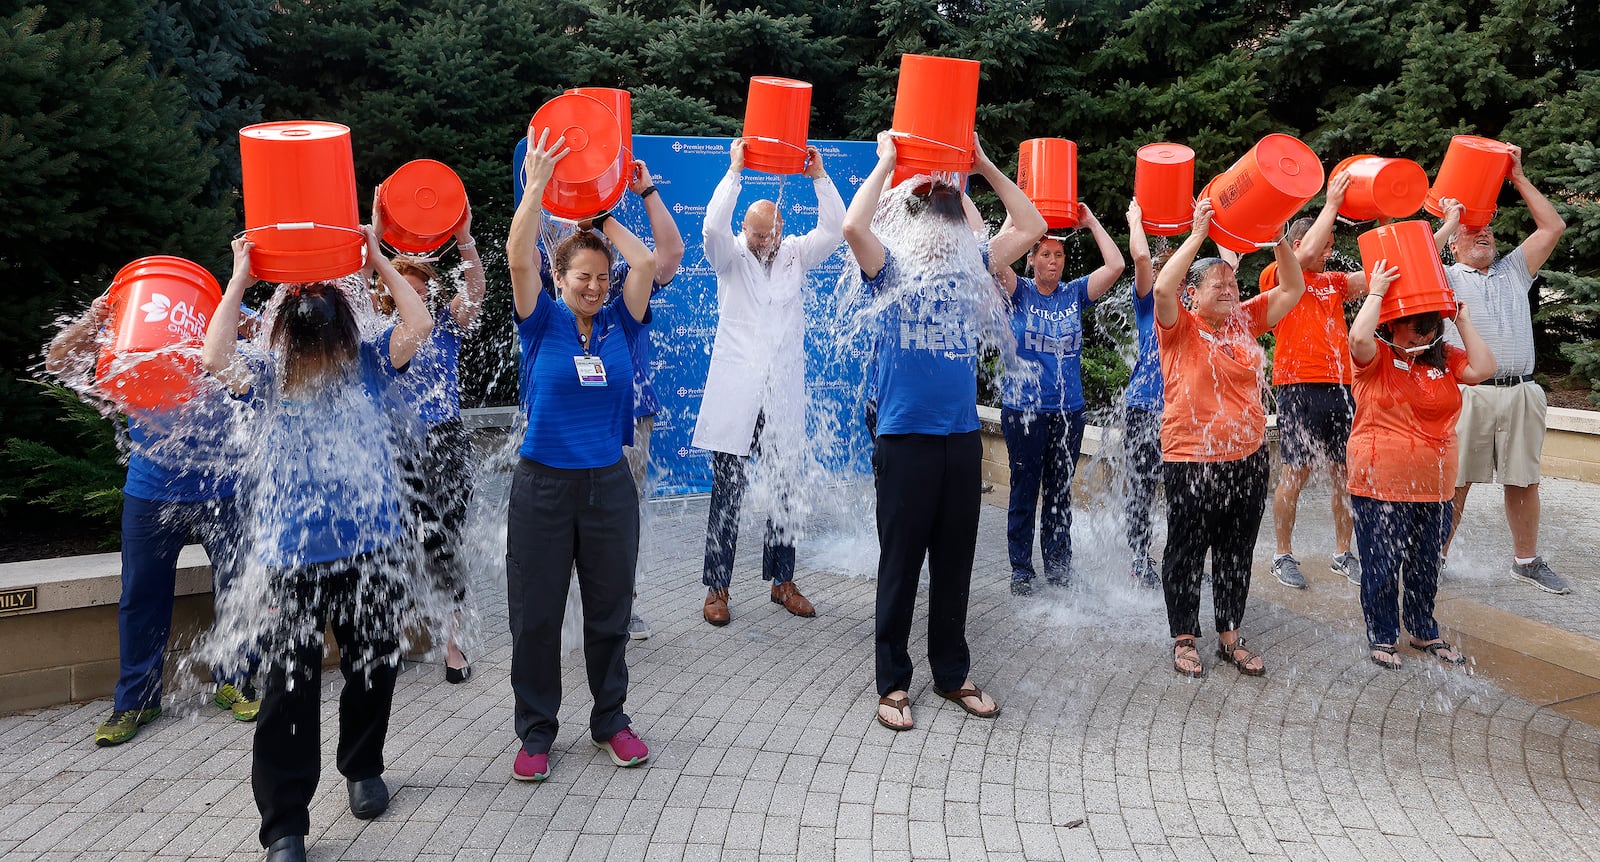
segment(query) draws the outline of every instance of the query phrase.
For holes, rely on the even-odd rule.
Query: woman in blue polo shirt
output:
[[[258,837],[273,862],[302,862],[310,826],[309,807],[320,773],[322,634],[330,622],[339,646],[345,686],[340,698],[337,770],[346,778],[350,812],[361,820],[375,817],[388,808],[383,753],[400,654],[400,611],[405,600],[406,567],[395,555],[402,538],[401,493],[396,458],[412,432],[405,405],[391,385],[429,336],[434,321],[416,292],[394,292],[399,322],[364,340],[350,297],[341,283],[328,281],[281,285],[267,327],[266,350],[241,351],[236,345],[238,307],[244,291],[256,281],[250,270],[250,241],[234,241],[234,272],[206,334],[203,359],[207,369],[254,409],[245,460],[247,539],[266,574],[264,602],[271,623],[261,635],[267,672],[252,753],[252,786],[262,821]],[[381,254],[381,226],[365,228],[368,259],[389,284],[402,279]]]
[[[1017,595],[1031,594],[1035,571],[1032,558],[1035,523],[1042,483],[1044,510],[1040,519],[1040,542],[1047,583],[1066,586],[1071,572],[1071,487],[1087,417],[1081,379],[1081,354],[1084,332],[1083,317],[1120,276],[1125,264],[1119,248],[1086,204],[1079,204],[1079,224],[1090,229],[1104,263],[1090,274],[1062,283],[1065,257],[1063,241],[1046,235],[1035,244],[1027,259],[1033,278],[1016,276],[1009,266],[998,269],[999,281],[1011,299],[1012,327],[1016,342],[1016,361],[1007,370],[1002,389],[1002,430],[1009,455],[1010,491],[1007,534],[1012,575],[1011,592]]]
[[[1045,230],[1044,220],[1022,192],[977,147],[975,170],[987,180],[1008,210],[1007,223],[985,249],[967,225],[960,188],[928,176],[912,177],[885,195],[884,188],[896,165],[895,141],[887,131],[878,135],[878,163],[847,209],[844,231],[866,287],[882,306],[876,364],[877,417],[875,458],[879,555],[875,640],[879,723],[897,732],[912,729],[909,690],[912,670],[908,644],[920,568],[925,557],[929,568],[929,658],[935,690],[974,716],[994,717],[1000,705],[971,682],[965,625],[980,506],[981,444],[976,406],[976,343],[986,303],[998,302],[987,266],[1004,267],[1023,255]]]
[[[506,555],[508,607],[513,643],[511,678],[515,702],[514,725],[521,744],[512,769],[516,780],[541,781],[548,777],[561,697],[560,631],[568,586],[575,564],[584,611],[586,667],[594,703],[590,719],[590,737],[619,766],[636,766],[648,757],[648,748],[632,731],[624,708],[628,679],[626,650],[639,531],[638,491],[622,448],[632,443],[634,424],[633,344],[648,335],[649,299],[656,266],[649,248],[623,225],[602,211],[556,248],[551,269],[563,301],[558,302],[541,291],[540,204],[557,162],[567,154],[563,139],[530,129],[525,163],[526,188],[513,219],[507,243],[528,412],[527,429],[510,490]],[[590,229],[600,230],[631,266],[620,297],[609,301],[610,247]]]

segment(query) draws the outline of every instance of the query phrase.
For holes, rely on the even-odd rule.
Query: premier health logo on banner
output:
[[[652,382],[662,405],[651,446],[652,468],[657,471],[656,496],[709,492],[711,482],[710,454],[690,446],[717,324],[716,276],[704,257],[702,233],[706,205],[727,168],[731,138],[695,138],[634,135],[635,157],[645,161],[684,239],[687,251],[675,278],[652,299]],[[811,319],[807,327],[808,426],[831,416],[841,436],[833,450],[819,455],[829,468],[868,473],[870,445],[862,419],[865,363],[858,348],[844,351],[843,357],[827,335],[830,330]],[[762,197],[780,201],[787,235],[800,235],[816,226],[817,205],[812,182],[801,175],[779,176],[745,171],[741,197],[732,220],[736,235],[746,207]],[[847,204],[877,161],[873,142],[811,141],[822,153],[827,170]],[[843,243],[833,257],[810,273],[806,315],[830,314],[845,255]],[[652,245],[647,212],[637,196],[625,192],[611,214]],[[523,184],[520,168],[527,148],[522,137],[511,152],[514,200],[521,200]]]

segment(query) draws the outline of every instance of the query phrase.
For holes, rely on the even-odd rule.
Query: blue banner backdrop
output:
[[[711,455],[690,445],[704,387],[717,323],[716,278],[703,253],[702,227],[706,205],[728,166],[730,139],[634,135],[635,157],[645,161],[687,244],[684,260],[673,282],[652,298],[652,378],[661,403],[651,444],[655,497],[707,492],[711,483]],[[816,454],[825,468],[845,474],[869,473],[870,441],[863,422],[863,383],[871,345],[838,343],[834,299],[847,251],[842,243],[831,258],[810,273],[806,306],[808,427],[823,450]],[[816,226],[817,204],[811,180],[800,175],[782,176],[746,171],[733,226],[736,235],[747,205],[764,198],[777,201],[784,216],[786,235],[800,235]],[[847,204],[876,162],[874,143],[812,140],[822,155],[825,167]],[[611,213],[653,246],[643,201],[626,192]],[[513,150],[512,167],[515,198],[520,201],[523,189],[520,167],[527,147],[522,138]]]

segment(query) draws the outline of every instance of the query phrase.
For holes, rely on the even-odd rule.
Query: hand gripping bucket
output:
[[[173,406],[193,396],[195,382],[204,372],[199,358],[205,331],[221,299],[221,289],[211,273],[194,262],[171,256],[150,256],[131,262],[117,273],[109,289],[111,333],[97,360],[96,381],[103,395],[126,408],[147,410]]]
[[[565,137],[564,146],[572,151],[557,164],[542,200],[544,209],[553,216],[570,221],[581,221],[611,207],[625,191],[632,171],[631,154],[623,145],[622,129],[613,110],[601,101],[583,94],[567,93],[552,99],[536,112],[529,125],[536,138],[541,130],[548,128],[547,147],[559,138]]]
[[[1427,193],[1424,205],[1431,214],[1442,218],[1445,214],[1439,202],[1445,197],[1455,198],[1463,205],[1462,226],[1475,228],[1488,225],[1494,217],[1501,188],[1511,169],[1512,159],[1509,146],[1496,140],[1474,136],[1454,136],[1451,141],[1432,186]]]
[[[360,226],[349,128],[339,124],[310,121],[287,121],[253,125],[240,130],[240,142],[246,229],[244,233],[255,245],[251,257],[251,271],[257,278],[271,282],[294,283],[336,279],[362,269],[366,242]]]
[[[1399,274],[1384,296],[1380,312],[1380,323],[1423,312],[1438,311],[1448,318],[1456,314],[1456,304],[1435,244],[1432,227],[1424,220],[1411,220],[1385,225],[1361,234],[1359,244],[1363,267],[1369,278],[1376,263],[1381,260],[1399,268]]]
[[[911,54],[903,54],[891,130],[896,139],[897,165],[893,178],[894,185],[919,174],[969,173],[975,162],[973,143],[980,63],[972,60]]]
[[[409,254],[420,254],[433,251],[448,242],[466,216],[467,198],[463,183],[452,169],[437,160],[419,159],[405,164],[381,184],[376,200],[384,226],[383,240],[394,249]]]
[[[1141,208],[1143,229],[1150,235],[1171,236],[1186,232],[1192,226],[1194,211],[1194,151],[1181,144],[1161,142],[1142,146],[1137,152],[1134,195]]]
[[[1022,142],[1019,154],[1017,180],[1018,185],[1043,216],[1049,229],[1069,229],[1078,227],[1078,210],[1076,145],[1073,141],[1057,138],[1038,138]]]
[[[631,119],[631,93],[625,89],[594,87],[581,87],[565,90],[566,94],[584,95],[600,101],[610,108],[617,119],[621,134],[622,144],[626,153],[625,161],[631,164],[634,158],[633,129]],[[633,180],[630,172],[629,181]]]
[[[743,131],[743,136],[747,142],[744,158],[745,168],[772,174],[800,174],[806,168],[806,152],[812,84],[780,77],[758,76],[750,80]]]
[[[1346,171],[1350,174],[1351,182],[1338,214],[1351,222],[1367,221],[1379,218],[1396,219],[1409,218],[1420,209],[1428,191],[1428,179],[1420,164],[1408,159],[1384,158],[1368,154],[1348,157],[1335,166],[1330,177]]]
[[[1324,180],[1323,168],[1315,153],[1304,143],[1288,135],[1272,134],[1264,138],[1232,166],[1209,183],[1201,196],[1211,198],[1214,213],[1208,234],[1220,245],[1240,254],[1271,245],[1286,222],[1319,192]]]

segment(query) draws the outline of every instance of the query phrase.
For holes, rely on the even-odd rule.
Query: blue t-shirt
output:
[[[231,406],[220,388],[209,385],[187,403],[172,409],[128,415],[128,431],[131,444],[123,493],[127,496],[155,502],[196,502],[233,497],[236,492],[235,472],[239,463],[237,448],[231,440]]]
[[[633,343],[648,339],[649,313],[644,324],[635,320],[620,297],[606,303],[591,321],[591,343],[586,350],[580,341],[576,317],[567,307],[546,297],[539,300],[531,316],[517,322],[521,348],[522,377],[527,398],[527,433],[518,454],[534,462],[559,469],[596,469],[616,463],[622,456],[622,447],[633,443]],[[597,358],[604,375],[588,366]]]
[[[395,422],[405,415],[403,397],[391,389],[394,377],[406,369],[393,369],[389,349],[392,327],[359,347],[359,367],[343,380],[327,386],[314,396],[289,398],[280,394],[272,360],[257,364],[256,386],[246,397],[260,410],[262,427],[251,432],[263,444],[253,467],[255,484],[249,503],[251,532],[265,564],[278,569],[341,560],[390,546],[400,539],[402,519],[395,453],[401,449]]]
[[[447,306],[436,317],[429,340],[420,345],[405,374],[400,378],[400,389],[407,403],[415,409],[422,422],[431,427],[460,417],[459,355],[464,333]]]
[[[875,385],[878,408],[877,434],[915,434],[946,435],[970,432],[980,428],[976,406],[976,336],[960,297],[967,295],[953,276],[936,285],[920,284],[915,295],[890,305],[882,315],[876,353]],[[886,248],[883,268],[875,279],[863,276],[864,287],[876,293],[900,287],[902,278],[893,253]],[[982,256],[987,264],[988,250],[985,245]]]
[[[654,416],[660,409],[660,402],[651,380],[651,340],[647,336],[633,341],[631,355],[634,367],[634,417]],[[607,301],[613,302],[619,299],[631,267],[626,260],[619,260],[611,268]],[[559,292],[556,288],[547,257],[541,254],[541,282],[547,294],[560,301]],[[651,283],[651,298],[655,297],[666,285]],[[524,406],[528,400],[524,391],[522,399]]]
[[[1155,412],[1162,412],[1164,404],[1164,389],[1155,326],[1155,311],[1153,290],[1143,298],[1139,297],[1136,287],[1133,292],[1133,304],[1137,334],[1138,354],[1125,395],[1125,402],[1130,407]]]
[[[1040,293],[1034,280],[1018,276],[1011,300],[1011,323],[1016,342],[1016,356],[1019,363],[1026,363],[1038,374],[1034,380],[1009,372],[1004,379],[1002,402],[1006,407],[1037,412],[1078,411],[1085,407],[1081,381],[1081,354],[1084,329],[1082,316],[1093,306],[1088,294],[1088,276],[1060,284],[1048,297]]]

